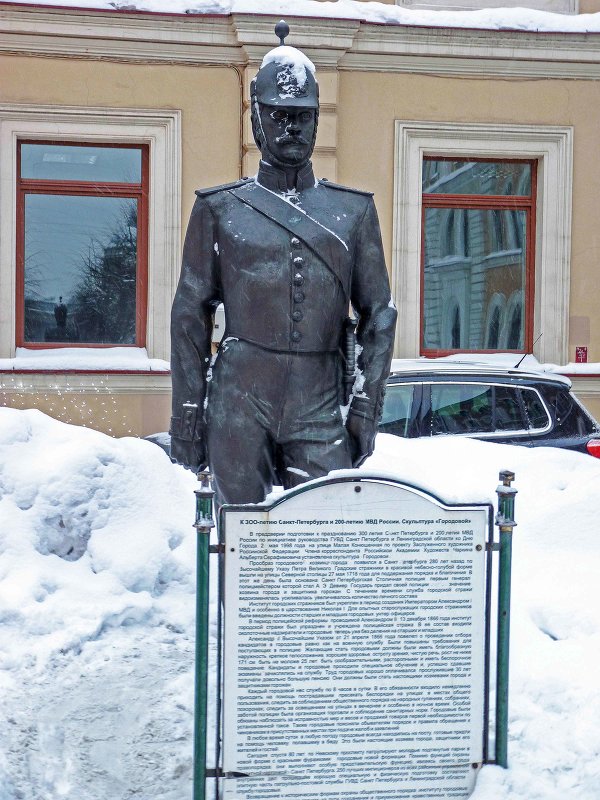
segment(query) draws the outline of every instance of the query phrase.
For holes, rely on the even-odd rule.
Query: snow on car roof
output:
[[[459,361],[456,357],[433,359],[426,358],[406,359],[393,359],[391,366],[391,375],[427,373],[448,374],[458,376],[463,375],[467,376],[480,375],[487,377],[505,377],[509,376],[558,382],[570,387],[572,383],[568,377],[558,374],[546,372],[542,370],[516,368],[516,365],[520,358],[518,354],[514,356],[513,363],[504,363],[493,361],[477,361],[471,360]]]

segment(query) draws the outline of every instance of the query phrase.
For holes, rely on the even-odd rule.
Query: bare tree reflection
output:
[[[24,279],[25,285],[25,342],[39,342],[109,344],[134,344],[136,329],[137,201],[133,198],[61,198],[54,198],[54,205],[32,205],[29,211]]]
[[[81,270],[82,276],[73,293],[71,302],[81,341],[97,343],[135,344],[137,244],[137,204],[133,199],[122,202],[122,214],[105,245],[92,239],[87,255],[82,259]]]

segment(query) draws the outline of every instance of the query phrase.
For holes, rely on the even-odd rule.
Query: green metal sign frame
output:
[[[495,524],[499,527],[499,543],[494,542],[493,527],[490,518],[486,565],[485,682],[483,745],[484,763],[507,767],[510,612],[511,602],[512,536],[515,525],[514,514],[516,489],[511,485],[516,475],[508,469],[499,473],[501,482],[496,491],[498,495],[498,511]],[[209,472],[199,473],[200,488],[195,490],[196,500],[197,560],[195,679],[193,794],[193,800],[206,800],[206,777],[215,778],[215,799],[219,798],[219,768],[207,770],[208,648],[209,614],[209,561],[211,553],[219,553],[219,609],[222,601],[222,573],[224,512],[228,510],[243,510],[246,506],[226,506],[222,508],[219,523],[219,545],[210,547],[210,537],[214,524],[212,517],[214,493]],[[499,552],[498,573],[498,606],[497,627],[495,760],[489,759],[489,726],[491,606],[492,556],[494,552]],[[330,482],[372,480],[375,476],[363,472],[355,476],[324,480]],[[219,662],[217,681],[217,708],[221,706],[221,666]],[[216,719],[216,756],[218,765],[220,746],[220,720]],[[218,661],[222,650],[220,613],[218,626]],[[304,485],[285,495],[298,494],[310,490],[311,485]],[[401,485],[435,497],[421,488],[405,483]],[[259,506],[260,510],[269,510],[279,504],[279,500],[268,506]]]
[[[509,695],[509,660],[512,562],[512,536],[515,525],[514,514],[516,489],[511,485],[515,477],[514,473],[508,470],[501,471],[499,477],[502,482],[497,488],[498,500],[498,512],[495,523],[499,526],[498,606],[497,627],[496,705],[495,763],[505,769],[508,765],[508,717]]]
[[[210,473],[199,473],[200,487],[195,490],[196,500],[196,516],[194,526],[197,532],[196,573],[196,629],[195,654],[194,746],[193,773],[193,800],[205,800],[206,792],[207,715],[208,705],[208,651],[209,617],[210,534],[214,526],[213,517],[213,502],[214,492],[211,485]]]

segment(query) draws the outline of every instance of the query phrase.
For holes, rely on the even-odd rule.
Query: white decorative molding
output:
[[[403,73],[458,77],[496,78],[500,79],[517,78],[546,80],[551,79],[600,80],[600,50],[595,53],[595,60],[579,62],[575,60],[533,60],[513,58],[507,55],[506,59],[491,59],[478,55],[455,57],[408,55],[397,53],[382,54],[349,52],[340,61],[339,70],[372,72]],[[507,45],[506,52],[511,51]]]
[[[0,6],[0,51],[19,54],[142,62],[165,62],[192,64],[239,64],[247,60],[236,37],[230,16],[133,14],[95,10]]]
[[[550,33],[526,31],[472,29],[394,25],[371,25],[362,22],[352,46],[339,62],[340,69],[367,71],[401,72],[496,77],[585,78],[600,79],[600,35],[580,33]]]
[[[16,259],[16,214],[17,142],[20,138],[69,141],[148,144],[150,152],[148,248],[148,307],[146,347],[150,358],[170,359],[169,329],[170,309],[179,274],[181,239],[181,111],[166,109],[129,109],[10,105],[0,104],[0,295],[4,312],[0,318],[0,358],[11,358],[15,355]]]
[[[289,37],[288,43],[303,50],[318,68],[336,68],[340,59],[352,45],[361,23],[357,20],[322,18],[295,17],[291,23],[292,32]],[[233,14],[233,25],[239,42],[242,46],[249,62],[260,64],[266,52],[278,44],[274,34],[274,27],[281,17],[244,14]]]
[[[54,373],[44,372],[18,372],[0,372],[0,395],[37,395],[41,392],[51,394],[59,393],[63,395],[76,394],[127,394],[146,394],[166,395],[171,393],[171,373],[101,373],[93,372],[84,374],[69,372]]]
[[[302,48],[319,67],[349,70],[493,77],[508,77],[600,79],[600,35],[594,33],[542,32],[376,24],[349,19],[289,17],[292,29],[290,43]],[[259,64],[266,51],[276,45],[273,28],[278,17],[258,14],[202,15],[132,13],[102,10],[3,5],[0,0],[0,52],[21,55],[112,60],[127,62],[229,65]],[[558,2],[575,7],[577,0],[538,0],[542,2]],[[427,0],[433,6],[438,0]]]
[[[538,160],[535,278],[534,340],[543,333],[533,352],[540,362],[566,363],[568,351],[569,288],[570,274],[572,174],[572,127],[517,125],[415,122],[396,121],[394,215],[392,278],[394,296],[399,312],[396,340],[396,357],[416,357],[420,350],[420,289],[422,164],[424,155],[501,158],[525,158]]]

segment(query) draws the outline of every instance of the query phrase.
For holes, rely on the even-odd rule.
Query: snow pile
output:
[[[194,587],[193,476],[172,464],[158,446],[132,438],[114,440],[99,433],[59,423],[36,411],[0,410],[0,751],[0,800],[124,800],[135,795],[146,800],[180,800],[191,795],[191,759]],[[388,473],[433,492],[446,501],[494,502],[500,468],[516,471],[518,526],[515,533],[509,771],[485,767],[472,800],[598,800],[600,741],[600,697],[597,691],[597,664],[600,658],[600,555],[596,503],[600,488],[600,460],[548,448],[527,449],[458,438],[407,441],[381,434],[375,453],[363,469]]]
[[[150,359],[145,348],[127,347],[111,347],[95,348],[91,347],[63,348],[36,350],[18,347],[14,359],[0,359],[0,371],[35,371],[46,370],[53,371],[76,370],[99,371],[127,371],[136,372],[145,371],[168,372],[170,368],[169,363],[160,359]]]
[[[29,4],[39,6],[56,6],[69,8],[150,12],[157,13],[203,15],[252,14],[297,17],[348,19],[380,24],[477,29],[516,30],[540,32],[600,33],[600,13],[592,14],[567,15],[524,8],[504,8],[461,11],[428,10],[407,8],[376,2],[362,2],[358,0],[331,0],[327,2],[312,0],[38,0]],[[21,0],[14,0],[15,4],[23,4]]]
[[[598,692],[597,667],[600,657],[600,548],[597,499],[600,495],[600,460],[552,448],[525,448],[450,437],[408,441],[380,434],[375,455],[367,462],[367,469],[393,470],[396,475],[440,495],[445,501],[495,501],[494,492],[501,468],[515,471],[517,527],[514,532],[509,739],[509,770],[486,766],[481,773],[471,800],[597,800],[600,795],[600,696]]]
[[[143,788],[145,797],[181,798],[189,791],[190,771],[194,590],[193,476],[173,466],[159,446],[135,439],[114,440],[97,432],[56,422],[38,412],[0,408],[0,708],[0,796],[2,800],[72,798],[96,800],[125,797],[129,787]],[[157,789],[163,779],[168,786],[163,794]]]

